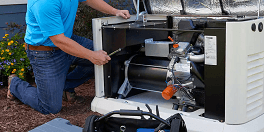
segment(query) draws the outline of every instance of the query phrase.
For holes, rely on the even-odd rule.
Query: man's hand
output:
[[[51,41],[58,47],[65,52],[69,54],[77,57],[86,59],[90,60],[93,64],[98,65],[103,65],[107,63],[108,63],[109,59],[110,61],[111,59],[107,54],[106,52],[102,50],[96,51],[92,51],[88,49],[87,49],[71,39],[67,37],[62,33],[63,34],[55,35],[50,37]]]
[[[117,10],[115,14],[116,16],[120,16],[124,18],[125,19],[129,19],[130,17],[129,11],[127,10]]]
[[[107,63],[109,63],[107,62],[111,60],[111,59],[107,54],[105,51],[101,50],[97,51],[93,51],[93,54],[87,58],[94,64],[97,65],[101,66],[99,65],[103,65]]]
[[[93,8],[94,9],[95,9],[103,13],[114,15],[123,17],[125,19],[129,19],[130,17],[129,11],[127,10],[119,10],[114,8],[107,3],[103,0],[88,0],[84,1],[84,3]]]

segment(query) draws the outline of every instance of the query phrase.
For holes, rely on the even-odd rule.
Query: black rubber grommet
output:
[[[256,29],[256,24],[254,22],[251,26],[252,31],[254,31],[255,33]]]
[[[261,21],[258,26],[259,33],[260,32],[262,32],[263,28],[263,23]]]

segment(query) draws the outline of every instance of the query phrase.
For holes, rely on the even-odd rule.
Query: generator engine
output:
[[[126,97],[130,90],[133,88],[150,91],[161,92],[164,99],[169,100],[172,96],[178,100],[174,104],[173,108],[178,110],[179,106],[183,111],[188,111],[188,107],[192,106],[192,108],[198,108],[204,105],[204,95],[203,72],[203,64],[204,60],[203,45],[203,34],[200,34],[195,43],[195,45],[190,44],[190,42],[177,42],[169,36],[171,41],[153,41],[153,38],[147,39],[145,41],[145,45],[144,49],[145,55],[136,54],[132,56],[132,57],[125,61],[125,72],[126,78],[124,82],[118,92],[119,94],[119,98],[123,98]],[[169,93],[169,97],[165,96]],[[198,97],[197,94],[201,94]]]

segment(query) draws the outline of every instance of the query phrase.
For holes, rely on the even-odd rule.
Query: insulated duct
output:
[[[259,15],[262,16],[264,15],[264,4],[263,0],[145,0],[146,6],[149,13],[154,14],[159,14],[180,15],[235,15],[254,16],[258,16],[258,10],[260,9]]]

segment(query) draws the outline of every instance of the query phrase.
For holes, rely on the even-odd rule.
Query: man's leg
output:
[[[72,64],[77,65],[75,69],[68,74],[66,78],[65,89],[63,90],[70,92],[74,92],[74,88],[77,87],[87,81],[92,77],[94,76],[94,64],[89,61],[89,60],[76,57],[69,55],[70,60],[72,60]],[[83,46],[88,49],[93,50],[93,41],[89,39],[75,35],[74,35],[70,38],[72,39]]]
[[[28,57],[32,66],[35,77],[35,81],[38,88],[33,87],[27,82],[23,81],[17,77],[13,78],[11,82],[10,89],[11,93],[20,100],[24,103],[30,106],[36,110],[44,114],[54,113],[58,113],[62,106],[62,95],[65,84],[66,76],[70,65],[67,54],[60,50],[50,51],[36,51],[28,50]]]

